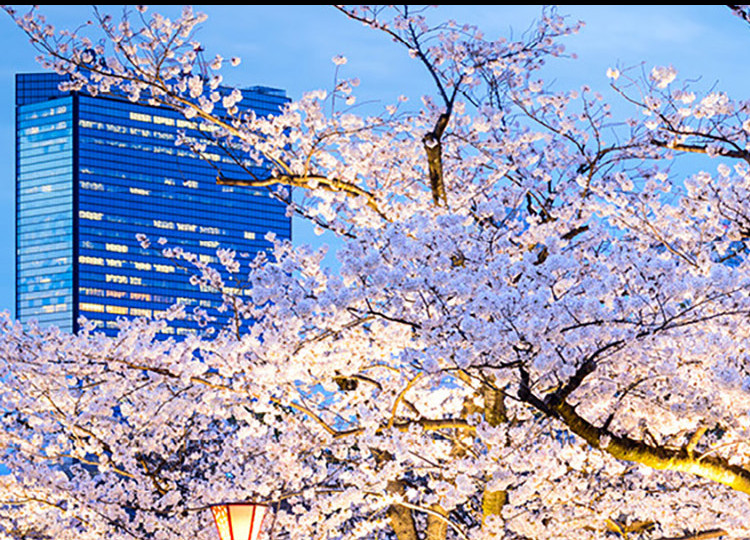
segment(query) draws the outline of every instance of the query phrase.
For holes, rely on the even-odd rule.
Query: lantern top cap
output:
[[[216,503],[209,505],[209,507],[222,506],[238,506],[242,505],[247,506],[270,506],[270,504],[266,502],[246,501],[229,501],[225,502]]]

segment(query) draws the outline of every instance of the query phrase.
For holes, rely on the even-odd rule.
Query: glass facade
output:
[[[217,263],[216,251],[220,246],[251,256],[270,247],[263,237],[270,231],[280,238],[291,238],[291,223],[282,204],[269,196],[268,190],[216,185],[217,170],[225,177],[241,177],[245,174],[232,157],[210,142],[200,157],[175,142],[179,132],[203,141],[206,134],[176,112],[108,97],[95,97],[82,93],[67,94],[58,90],[59,76],[46,74],[17,75],[17,314],[22,323],[34,318],[44,325],[53,325],[75,332],[81,315],[110,335],[115,335],[119,317],[157,316],[175,303],[205,310],[220,321],[228,315],[216,311],[220,299],[213,291],[201,290],[190,284],[190,274],[175,261],[158,255],[158,250],[143,248],[135,235],[146,234],[158,248],[157,239],[166,238],[169,246],[195,253],[202,262]],[[281,91],[260,87],[244,90],[240,107],[253,109],[259,114],[273,114],[287,99]],[[165,333],[179,335],[192,331],[194,324],[184,320],[172,323]],[[242,294],[241,284],[233,292]]]

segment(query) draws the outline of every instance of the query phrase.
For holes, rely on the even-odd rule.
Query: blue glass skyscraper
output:
[[[68,332],[76,332],[82,315],[108,334],[115,334],[119,317],[156,316],[177,302],[188,308],[203,308],[216,317],[217,294],[190,285],[189,276],[175,261],[158,256],[158,250],[143,248],[135,236],[144,233],[155,242],[159,237],[197,255],[202,262],[215,263],[218,246],[253,255],[270,247],[264,238],[268,231],[283,239],[291,237],[291,224],[282,203],[272,198],[267,190],[216,184],[217,170],[225,177],[243,177],[243,170],[233,158],[210,143],[200,157],[175,142],[180,131],[197,138],[205,135],[190,121],[170,109],[145,105],[114,97],[59,91],[60,76],[53,74],[23,74],[16,77],[17,180],[16,277],[16,315],[23,322],[35,319],[43,325],[55,325]],[[264,115],[276,113],[287,99],[283,91],[262,87],[245,88],[239,107]],[[191,331],[191,322],[173,322],[165,333],[180,334]],[[233,284],[236,293],[242,294],[242,284]]]

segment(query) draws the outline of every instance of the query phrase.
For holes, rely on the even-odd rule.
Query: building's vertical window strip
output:
[[[72,96],[72,199],[73,206],[72,211],[72,259],[74,268],[78,268],[78,259],[80,251],[79,204],[80,181],[79,162],[79,148],[80,144],[79,131],[79,122],[80,114],[79,95],[75,92]],[[79,331],[79,322],[80,314],[79,305],[80,297],[79,293],[80,281],[80,271],[72,271],[72,327],[74,332]]]

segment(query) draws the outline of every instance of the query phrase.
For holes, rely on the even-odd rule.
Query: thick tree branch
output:
[[[393,504],[386,511],[390,524],[398,539],[399,540],[418,540],[419,538],[413,516],[411,510],[408,506],[401,504]],[[394,494],[402,495],[405,491],[405,486],[403,481],[388,481],[387,491]]]
[[[434,504],[430,506],[431,512],[427,514],[427,531],[426,540],[443,540],[447,537],[449,522],[446,511],[439,504]]]
[[[750,471],[731,464],[725,459],[705,454],[689,452],[685,449],[673,449],[650,445],[634,439],[615,435],[607,430],[598,428],[580,416],[570,404],[563,402],[556,405],[554,409],[560,419],[571,431],[585,440],[593,447],[601,450],[618,459],[642,464],[655,469],[689,473],[723,484],[743,493],[750,494]]]
[[[437,205],[446,204],[447,198],[444,182],[442,159],[442,146],[441,139],[450,118],[450,113],[443,113],[439,117],[433,131],[426,134],[423,138],[423,143],[427,156],[430,184],[434,203]]]
[[[560,398],[564,395],[569,395],[567,391],[554,394],[555,399],[542,400],[531,392],[528,373],[521,368],[521,381],[518,398],[550,417],[559,419],[574,433],[582,438],[593,447],[601,450],[620,460],[639,463],[655,469],[689,473],[726,485],[737,491],[750,494],[750,471],[741,467],[730,464],[728,460],[705,453],[695,453],[693,444],[689,444],[689,448],[675,449],[651,445],[629,437],[616,435],[607,429],[596,427],[576,412],[575,408],[565,400]],[[581,373],[589,372],[584,369]]]
[[[706,540],[723,536],[727,534],[727,532],[721,529],[713,529],[700,532],[686,534],[686,535],[678,537],[663,537],[656,540]]]

